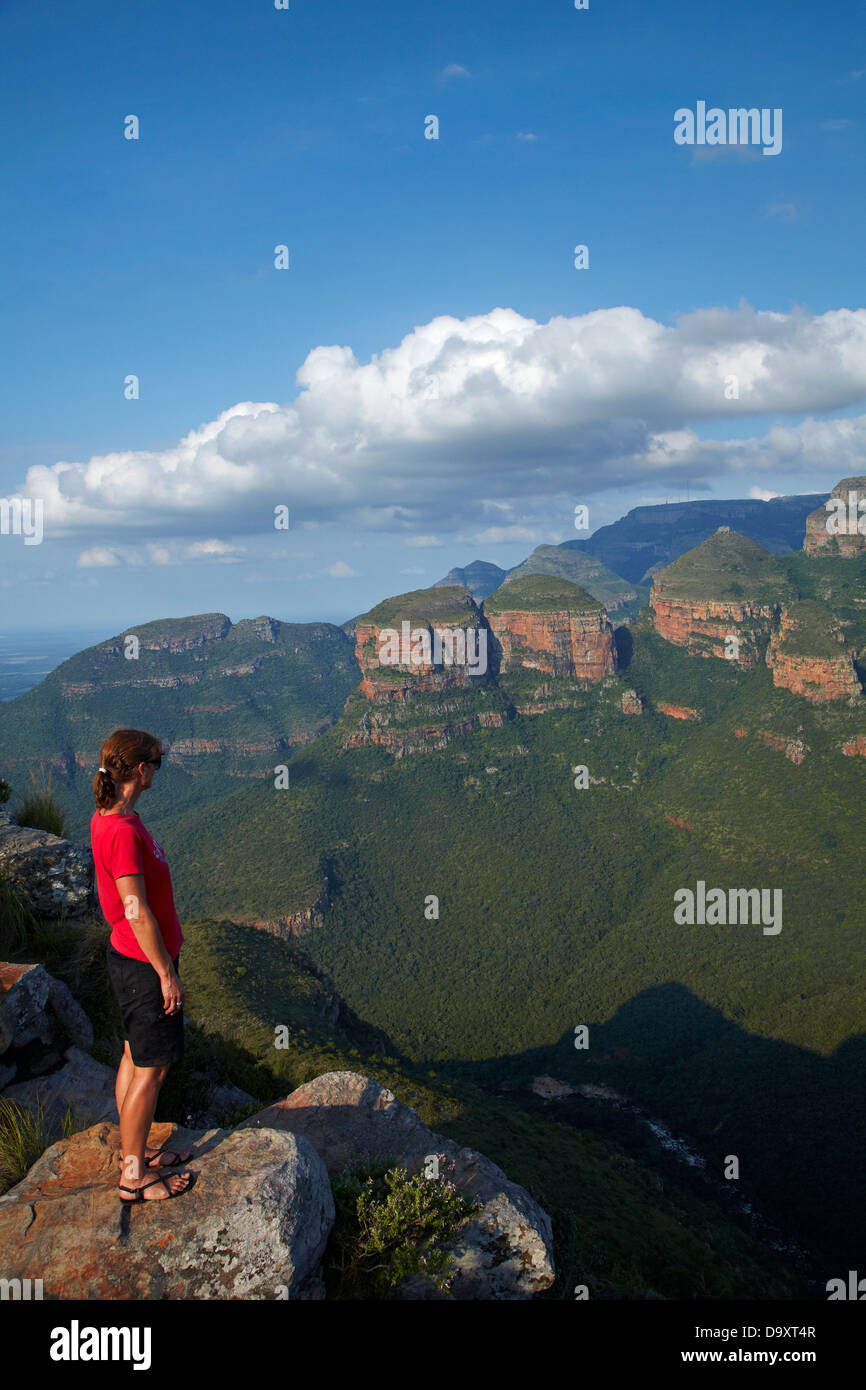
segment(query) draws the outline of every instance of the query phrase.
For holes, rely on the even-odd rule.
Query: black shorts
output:
[[[164,1065],[181,1060],[184,1049],[184,1027],[182,1006],[175,1014],[166,1014],[159,976],[151,963],[120,954],[108,941],[106,958],[109,977],[121,1012],[123,1037],[128,1043],[133,1062],[136,1066],[149,1067]],[[177,971],[179,955],[172,961]]]

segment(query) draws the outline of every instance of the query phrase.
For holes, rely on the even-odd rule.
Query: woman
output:
[[[183,1056],[183,990],[178,975],[179,953],[183,938],[174,902],[169,868],[162,850],[133,808],[142,792],[149,789],[164,752],[159,741],[149,733],[133,728],[113,731],[102,746],[99,770],[93,783],[96,808],[91,821],[91,838],[100,906],[112,929],[107,948],[108,972],[122,1015],[124,1050],[116,1079],[116,1100],[119,1117],[122,1155],[120,1201],[132,1202],[171,1198],[187,1190],[191,1175],[187,1171],[151,1177],[155,1169],[177,1167],[193,1155],[146,1147],[159,1092],[170,1064]]]

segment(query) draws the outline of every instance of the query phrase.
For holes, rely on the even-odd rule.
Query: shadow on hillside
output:
[[[627,669],[631,662],[634,645],[634,641],[631,629],[624,625],[614,629],[614,643],[616,652],[617,668],[621,670]]]
[[[606,1022],[576,1019],[589,1025],[589,1050],[576,1051],[573,1032],[566,1032],[556,1045],[482,1063],[436,1062],[441,1074],[473,1079],[487,1085],[529,1083],[533,1076],[545,1074],[570,1084],[603,1084],[628,1097],[706,1157],[708,1174],[723,1179],[727,1155],[739,1157],[740,1191],[789,1237],[810,1248],[828,1265],[828,1279],[863,1264],[866,1239],[866,1114],[863,1107],[863,1080],[866,1073],[866,1034],[851,1037],[828,1058],[798,1046],[748,1033],[678,982],[642,990]],[[589,1125],[603,1102],[581,1099],[566,1101],[563,1115],[586,1106]],[[550,1102],[552,1115],[562,1102]]]

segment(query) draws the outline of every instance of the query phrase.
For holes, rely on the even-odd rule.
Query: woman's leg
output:
[[[152,1180],[151,1173],[145,1166],[145,1148],[161,1086],[169,1066],[136,1067],[129,1056],[132,1073],[126,1088],[119,1113],[122,1159],[122,1185],[133,1188]],[[183,1173],[164,1177],[163,1181],[171,1192],[179,1191],[188,1184],[190,1173]],[[166,1197],[166,1192],[157,1187],[148,1191],[147,1197]],[[118,1072],[118,1087],[121,1081]]]
[[[130,1051],[128,1040],[125,1040],[123,1053],[116,1078],[115,1094],[118,1116],[120,1116],[128,1087],[132,1079],[135,1070]]]

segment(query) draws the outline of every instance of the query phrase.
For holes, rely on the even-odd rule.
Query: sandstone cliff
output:
[[[598,682],[616,671],[616,655],[612,625],[603,606],[584,590],[567,580],[547,574],[530,573],[509,581],[486,600],[483,611],[496,640],[497,666],[501,672],[523,669],[542,672],[554,676]]]
[[[807,518],[803,549],[808,556],[824,555],[855,558],[866,554],[866,476],[855,476],[841,480],[833,489],[828,502],[811,513]]]
[[[713,536],[655,575],[649,601],[656,630],[667,640],[700,656],[728,659],[750,668],[756,664],[779,616],[782,602],[793,596],[792,586],[771,556],[753,542],[723,527]]]
[[[803,601],[791,605],[782,611],[778,630],[772,636],[766,659],[773,672],[774,685],[790,690],[816,704],[839,700],[858,701],[863,694],[854,664],[855,654],[847,647],[840,625],[826,605],[816,601]]]

